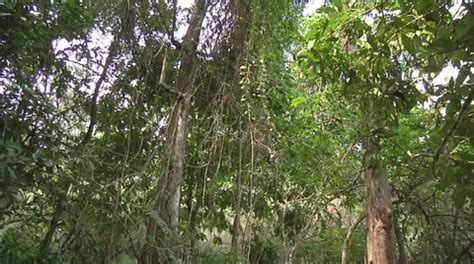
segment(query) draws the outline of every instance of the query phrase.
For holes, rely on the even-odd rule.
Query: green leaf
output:
[[[31,164],[24,165],[26,166],[22,169],[27,173],[30,172],[37,168],[35,164],[29,163]]]
[[[343,0],[333,0],[332,3],[338,10],[341,10],[343,6]]]
[[[411,54],[415,54],[416,52],[416,47],[415,47],[413,39],[410,38],[406,35],[401,35],[401,41],[404,48],[406,50]]]
[[[291,107],[296,108],[300,106],[301,104],[305,102],[305,98],[302,96],[298,96],[300,97],[296,97],[291,100]]]

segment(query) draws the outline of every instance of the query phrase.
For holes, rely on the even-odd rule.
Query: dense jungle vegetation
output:
[[[365,0],[347,1],[241,0],[0,0],[0,263],[260,263],[375,263],[474,263],[474,108],[474,2],[469,0]]]

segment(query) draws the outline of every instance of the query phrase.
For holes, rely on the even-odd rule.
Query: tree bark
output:
[[[368,137],[364,143],[365,152],[364,159],[364,169],[366,189],[367,221],[367,226],[368,230],[367,237],[367,258],[369,264],[387,264],[394,263],[392,230],[393,226],[392,206],[390,188],[388,181],[386,168],[381,163],[378,157],[380,154],[379,140],[376,134]]]
[[[456,254],[457,244],[456,245],[457,237],[458,224],[459,216],[459,209],[455,208],[454,216],[453,221],[452,237],[451,242],[451,249],[449,250],[446,262],[453,263],[455,263],[456,257],[455,258]]]
[[[284,264],[291,264],[293,263],[293,259],[295,248],[296,250],[296,245],[292,244],[290,244],[285,248],[285,252],[284,256],[285,258],[284,260]]]
[[[238,132],[239,138],[239,167],[237,173],[235,182],[236,186],[235,195],[235,209],[234,207],[235,214],[233,223],[231,243],[231,251],[234,253],[238,253],[238,243],[240,232],[240,216],[242,196],[242,147],[243,143],[241,125],[241,119],[239,118]]]
[[[364,214],[360,216],[355,223],[351,225],[344,241],[342,252],[341,260],[341,264],[348,264],[349,262],[349,256],[352,239],[353,234],[362,221],[365,219],[366,215],[367,214]]]
[[[39,253],[37,260],[37,263],[41,264],[44,263],[48,263],[48,257],[50,253],[50,246],[53,240],[53,237],[56,230],[59,225],[60,215],[64,209],[63,206],[64,199],[63,198],[59,198],[56,204],[57,204],[55,209],[54,214],[51,220],[44,238],[40,246]]]
[[[106,243],[102,263],[104,264],[108,264],[113,262],[116,254],[117,232],[118,224],[118,219],[120,215],[121,208],[120,207],[122,191],[122,186],[123,168],[121,175],[114,187],[112,191],[114,194],[114,199],[112,209],[111,207],[113,213],[107,239],[105,243]],[[127,152],[125,162],[126,165],[129,153]]]
[[[187,122],[190,105],[190,101],[193,93],[193,87],[196,65],[196,52],[199,41],[201,29],[201,25],[206,12],[206,0],[196,0],[188,29],[183,41],[181,53],[181,66],[178,73],[176,89],[178,93],[169,119],[169,124],[167,130],[167,146],[163,161],[163,172],[157,184],[156,188],[158,192],[154,207],[156,214],[152,214],[147,225],[146,238],[146,244],[141,256],[140,263],[171,263],[176,257],[177,249],[173,247],[172,238],[175,234],[175,229],[179,220],[180,191],[183,175],[185,159],[185,150],[187,135]],[[159,250],[161,247],[166,251]]]
[[[187,186],[187,202],[186,200],[188,215],[188,231],[191,233],[189,247],[188,251],[186,255],[185,263],[197,263],[197,259],[195,247],[196,241],[197,240],[195,236],[196,230],[196,220],[197,212],[200,207],[200,203],[198,199],[196,203],[192,202],[195,194],[194,189],[197,185],[196,180],[196,176],[190,177]]]
[[[401,232],[400,227],[397,221],[394,218],[394,230],[396,238],[398,249],[399,256],[398,260],[398,264],[407,264],[408,262],[408,257],[405,248],[405,241],[404,234]]]
[[[251,9],[249,3],[245,1],[230,1],[231,9],[235,18],[233,29],[231,36],[232,46],[229,53],[229,59],[234,61],[234,73],[231,82],[231,88],[236,92],[239,88],[239,83],[241,78],[240,73],[240,67],[244,64],[244,59],[243,55],[247,47],[246,43],[249,37],[249,32]],[[239,159],[238,170],[236,174],[235,182],[236,186],[235,191],[235,201],[234,208],[235,214],[233,224],[231,242],[231,250],[234,254],[239,252],[239,241],[241,220],[242,192],[243,192],[242,185],[242,180],[243,152],[242,147],[244,143],[243,141],[242,124],[242,118],[239,116],[238,126],[239,148]],[[242,115],[241,107],[239,103],[239,115]]]

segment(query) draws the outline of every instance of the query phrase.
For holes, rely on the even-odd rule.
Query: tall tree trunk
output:
[[[230,1],[231,9],[235,18],[232,34],[231,35],[232,47],[229,54],[229,59],[234,61],[234,73],[231,82],[231,87],[234,93],[240,90],[240,85],[239,84],[241,79],[240,70],[245,61],[244,54],[248,47],[247,43],[249,36],[251,8],[248,2],[244,1],[234,0]],[[235,214],[233,224],[231,242],[231,250],[234,254],[239,252],[239,241],[241,221],[240,222],[242,199],[242,180],[243,152],[242,148],[243,144],[242,121],[242,114],[240,102],[239,103],[239,116],[238,127],[239,149],[239,154],[238,169],[235,181],[235,201],[234,208]]]
[[[407,253],[405,249],[405,241],[404,234],[401,232],[400,227],[397,220],[395,218],[394,221],[394,230],[396,238],[398,249],[399,256],[398,260],[398,264],[408,264],[408,258]]]
[[[56,203],[56,207],[52,218],[48,227],[48,229],[42,242],[40,246],[39,253],[37,260],[37,263],[48,263],[48,257],[50,253],[50,246],[53,240],[53,237],[56,230],[59,225],[60,215],[64,209],[63,207],[64,197],[60,197]]]
[[[239,118],[238,130],[239,142],[239,166],[236,177],[235,183],[236,187],[235,194],[235,209],[234,207],[235,214],[233,222],[232,234],[231,243],[231,251],[234,253],[238,253],[238,243],[240,232],[240,214],[241,210],[242,192],[242,147],[243,143],[241,123],[241,118]]]
[[[117,217],[118,216],[114,215],[110,227],[108,235],[106,242],[105,249],[102,262],[103,264],[107,264],[112,263],[116,250],[115,246],[116,242],[117,224],[115,217]]]
[[[296,248],[296,245],[290,242],[289,245],[285,246],[284,255],[284,264],[292,264],[293,262],[294,252]]]
[[[366,189],[367,221],[368,232],[367,235],[367,256],[369,264],[387,264],[394,263],[393,244],[392,230],[393,226],[392,206],[390,188],[388,181],[386,168],[381,163],[379,159],[380,152],[379,139],[375,134],[368,137],[364,143],[365,152],[364,159],[364,169]]]
[[[458,222],[459,216],[459,209],[455,208],[454,210],[455,210],[454,214],[453,223],[452,235],[451,244],[450,250],[448,251],[447,258],[446,262],[453,263],[455,263],[456,257],[456,252],[457,246],[456,242],[457,238]]]
[[[127,149],[127,152],[121,175],[117,181],[112,192],[114,195],[114,199],[112,209],[112,217],[109,231],[105,246],[102,263],[104,264],[108,264],[113,262],[116,254],[117,232],[118,224],[118,219],[120,215],[121,208],[120,207],[122,191],[122,179],[124,172],[125,165],[127,162],[128,156],[129,154]]]
[[[196,203],[192,202],[195,194],[194,189],[197,185],[196,180],[196,176],[192,177],[189,177],[189,181],[187,185],[188,189],[187,190],[187,202],[186,200],[188,215],[188,231],[191,233],[189,247],[188,251],[186,255],[186,259],[185,263],[197,263],[197,259],[195,247],[196,239],[195,232],[196,234],[196,213],[200,207],[200,202],[199,198]]]
[[[356,222],[351,225],[345,238],[344,241],[342,252],[341,260],[341,264],[348,264],[349,262],[349,258],[350,248],[352,240],[352,237],[355,231],[360,224],[365,218],[367,214],[362,214],[356,221]]]
[[[151,216],[148,223],[146,234],[146,244],[141,256],[141,263],[171,263],[176,257],[177,249],[173,247],[172,238],[175,234],[175,229],[178,223],[179,219],[180,190],[182,181],[185,159],[185,150],[187,134],[187,122],[190,105],[190,101],[193,93],[193,87],[196,65],[196,52],[201,30],[201,25],[206,12],[206,0],[196,0],[188,29],[183,41],[181,55],[181,64],[177,79],[177,96],[169,120],[169,124],[167,130],[167,148],[164,154],[163,165],[163,172],[157,184],[156,188],[158,192],[154,207],[157,213]],[[163,253],[159,248],[168,249]]]

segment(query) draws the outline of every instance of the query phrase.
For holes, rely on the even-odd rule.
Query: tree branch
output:
[[[342,252],[341,260],[341,264],[345,264],[349,263],[349,256],[350,246],[352,241],[352,237],[355,231],[362,221],[366,218],[367,214],[363,213],[357,220],[354,224],[351,225],[345,238],[344,241]]]
[[[435,177],[436,177],[436,164],[444,150],[448,142],[450,137],[454,134],[458,127],[461,123],[464,116],[468,111],[472,101],[474,95],[474,91],[472,91],[466,99],[460,111],[458,116],[453,125],[443,139],[441,144],[434,155],[432,165],[432,172]]]
[[[91,104],[90,109],[90,122],[87,130],[81,142],[81,146],[87,144],[91,139],[93,131],[97,121],[97,101],[101,85],[105,80],[107,76],[108,71],[115,55],[118,44],[121,34],[122,33],[118,33],[114,38],[109,48],[108,56],[107,57],[103,68],[100,76],[98,80],[95,85],[94,91],[92,96],[90,104]]]

